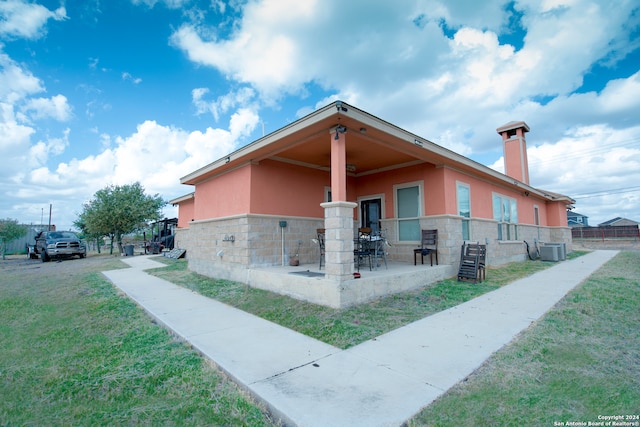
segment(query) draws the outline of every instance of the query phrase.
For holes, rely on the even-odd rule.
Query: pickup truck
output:
[[[35,254],[39,255],[44,263],[56,258],[70,258],[77,255],[80,258],[86,258],[86,246],[78,237],[75,233],[68,231],[43,231],[36,235],[36,243],[34,248]]]

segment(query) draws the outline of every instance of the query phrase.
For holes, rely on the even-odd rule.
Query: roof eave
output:
[[[192,192],[191,193],[181,196],[169,201],[169,204],[174,205],[176,205],[185,201],[187,201],[194,198],[196,193]]]
[[[237,167],[238,164],[245,163],[251,159],[251,154],[270,145],[271,144],[307,127],[339,113],[336,107],[336,103],[332,103],[307,115],[302,118],[259,139],[247,145],[236,150],[228,155],[209,164],[179,179],[182,184],[194,185],[202,180],[207,178],[211,175],[229,168]]]

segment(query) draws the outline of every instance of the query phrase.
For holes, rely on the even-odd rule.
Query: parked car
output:
[[[43,262],[47,262],[54,258],[70,258],[77,255],[80,259],[86,257],[86,246],[78,237],[75,233],[68,231],[45,231],[36,235],[35,253],[39,255]]]

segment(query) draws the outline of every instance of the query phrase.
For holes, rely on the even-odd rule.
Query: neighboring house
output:
[[[618,217],[615,218],[607,221],[606,221],[598,225],[599,227],[614,226],[636,226],[640,225],[640,223],[637,222],[629,219]]]
[[[571,227],[587,227],[589,226],[588,221],[588,217],[579,213],[572,211],[568,211],[567,214],[568,221],[568,225]]]
[[[625,218],[617,217],[615,218],[604,222],[595,227],[572,227],[572,235],[573,239],[581,240],[584,239],[590,240],[594,239],[601,240],[616,240],[620,239],[625,240],[632,239],[637,241],[640,237],[640,223]]]
[[[194,192],[170,202],[180,207],[175,247],[186,249],[190,269],[200,274],[239,281],[321,304],[342,307],[456,275],[462,242],[469,240],[487,244],[488,263],[494,265],[526,259],[524,240],[571,243],[571,233],[567,223],[567,209],[575,202],[571,198],[532,187],[529,183],[525,133],[530,130],[525,122],[511,122],[497,129],[505,154],[505,175],[393,125],[354,107],[338,101],[314,112],[182,178],[181,183],[193,186]],[[358,227],[370,227],[385,234],[388,241],[387,259],[392,266],[406,266],[408,276],[381,276],[362,270],[362,279],[354,279],[353,240]],[[312,239],[320,227],[326,230],[326,249],[321,277],[308,278],[275,273],[275,267],[287,264],[287,254],[298,253],[302,271],[318,270],[319,249]],[[413,265],[413,250],[419,246],[421,229],[437,229],[439,266]]]

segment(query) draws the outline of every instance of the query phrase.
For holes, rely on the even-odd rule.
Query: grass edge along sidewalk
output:
[[[409,426],[436,425],[559,425],[571,422],[598,422],[598,415],[622,412],[639,413],[636,402],[640,401],[640,345],[638,308],[640,301],[640,252],[622,252],[572,291],[542,319],[494,356],[475,373],[439,399],[409,422]],[[369,310],[388,305],[382,318],[358,311],[342,310],[342,317],[320,316],[299,302],[285,303],[267,298],[276,309],[266,311],[270,320],[281,323],[316,327],[316,338],[323,336],[328,328],[338,332],[349,331],[343,324],[352,318],[355,326],[373,319],[387,321],[388,330],[393,323],[401,324],[407,320],[393,310],[395,306],[406,307],[407,303],[419,306],[424,302],[450,299],[448,295],[439,295],[441,288],[434,286],[435,294],[409,293],[374,302],[376,307],[367,306]],[[239,301],[236,306],[252,308],[252,290],[240,285],[235,289],[226,282],[196,276],[187,279],[195,290],[222,294],[218,299]],[[504,274],[508,279],[497,279],[497,287],[534,272],[554,264],[527,262],[490,271],[493,278]],[[296,319],[291,312],[302,311],[314,321],[308,322]],[[345,339],[337,340],[352,346],[363,340],[360,336],[351,341]],[[535,268],[522,275],[521,268]],[[171,266],[179,270],[184,267]],[[477,289],[482,293],[490,291]]]
[[[543,317],[508,345],[490,358],[473,374],[450,390],[407,423],[409,427],[424,426],[532,425],[541,426],[568,425],[596,425],[607,416],[623,415],[619,425],[640,426],[640,309],[640,252],[621,252],[573,290]]]
[[[82,259],[61,264],[33,265],[21,270],[3,267],[0,276],[0,407],[0,425],[47,425],[237,425],[268,426],[279,425],[267,416],[265,408],[256,403],[234,383],[210,365],[191,347],[170,335],[166,329],[153,323],[142,309],[120,294],[98,271],[122,267],[123,262],[110,258],[86,270]]]
[[[501,287],[518,279],[550,267],[555,264],[541,261],[514,262],[503,266],[487,269],[487,279],[481,283],[459,282],[454,277],[414,290],[400,293],[377,299],[373,301],[344,309],[335,309],[298,300],[290,297],[251,287],[241,283],[207,277],[188,271],[186,260],[174,260],[156,256],[155,260],[165,263],[167,267],[148,270],[146,272],[237,308],[342,349],[351,347],[428,316],[455,306]],[[574,252],[570,256],[574,258],[582,255],[586,252]]]

